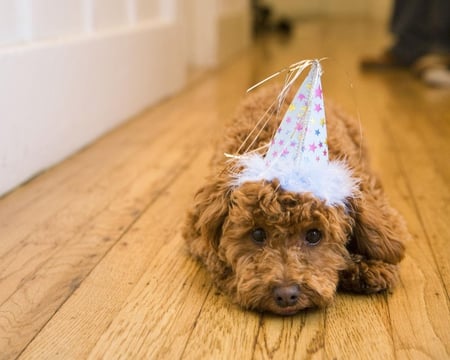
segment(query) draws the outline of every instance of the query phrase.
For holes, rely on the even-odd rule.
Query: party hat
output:
[[[321,80],[322,70],[319,60],[308,60],[295,64],[297,72],[282,91],[280,96],[284,96],[288,92],[294,81],[306,67],[311,66],[309,73],[297,91],[276,132],[269,145],[267,153],[263,156],[259,153],[253,152],[238,156],[237,168],[242,169],[233,175],[233,184],[238,186],[247,181],[271,180],[278,179],[282,188],[286,190],[301,193],[310,193],[323,200],[330,205],[345,205],[348,199],[357,193],[358,180],[352,177],[348,167],[343,161],[329,161],[325,112]]]
[[[300,166],[304,163],[321,162],[328,162],[327,134],[321,80],[321,67],[319,61],[313,61],[311,70],[295,95],[272,141],[268,151],[265,157],[268,165],[275,162],[281,158],[285,161],[290,161],[296,166]]]

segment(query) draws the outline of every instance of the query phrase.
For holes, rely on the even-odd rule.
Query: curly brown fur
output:
[[[229,126],[223,142],[213,159],[213,173],[196,195],[193,207],[188,213],[183,233],[191,253],[205,264],[217,287],[229,296],[232,301],[246,308],[288,315],[308,307],[328,305],[333,299],[337,288],[360,293],[371,293],[391,289],[398,279],[398,263],[404,256],[404,247],[401,241],[409,236],[401,217],[387,202],[380,183],[369,168],[366,151],[361,143],[360,128],[355,120],[345,115],[335,105],[327,105],[326,109],[330,160],[337,159],[345,160],[353,172],[353,176],[360,179],[359,196],[348,200],[347,206],[329,206],[323,201],[308,193],[299,194],[283,190],[276,181],[247,182],[238,187],[230,186],[231,180],[223,152],[236,154],[247,136],[278,94],[279,88],[273,87],[252,93],[243,103]],[[251,149],[242,148],[240,152],[256,149],[269,142],[277,128],[279,122],[274,118],[266,125]],[[321,235],[320,242],[314,245],[307,241],[307,233],[318,230]],[[264,241],[255,241],[255,231],[262,231],[265,235]],[[286,111],[288,100],[281,109],[280,114]]]

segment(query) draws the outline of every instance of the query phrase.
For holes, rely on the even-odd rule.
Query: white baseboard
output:
[[[181,88],[185,80],[185,59],[180,42],[179,28],[169,22],[155,22],[117,31],[18,47],[0,48],[0,196],[42,170],[53,165],[92,141],[102,134],[146,107]]]

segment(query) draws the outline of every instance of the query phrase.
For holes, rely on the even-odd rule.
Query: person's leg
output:
[[[428,19],[430,39],[430,44],[427,53],[416,60],[412,67],[412,71],[425,83],[431,86],[450,88],[450,0],[430,0],[430,11]]]
[[[408,67],[414,62],[416,58],[426,53],[429,42],[429,32],[427,29],[429,9],[427,6],[428,2],[432,2],[435,0],[394,0],[391,12],[390,25],[390,30],[394,36],[394,44],[381,54],[377,56],[362,58],[361,65],[364,70],[375,70],[387,68]]]
[[[450,0],[395,0],[392,9],[390,29],[395,37],[395,41],[391,47],[379,56],[363,58],[361,64],[362,70],[376,70],[403,67],[411,69],[422,81],[428,85],[442,87],[450,87]]]
[[[435,6],[440,2],[449,0],[396,0],[394,6],[391,22],[391,30],[395,36],[395,40],[393,45],[389,51],[393,56],[406,65],[410,65],[420,57],[430,52],[431,47],[433,43],[433,32],[434,28],[433,17]]]
[[[443,54],[450,54],[450,0],[429,0],[434,3],[434,5],[430,15],[430,21],[431,23],[434,46],[433,51]]]

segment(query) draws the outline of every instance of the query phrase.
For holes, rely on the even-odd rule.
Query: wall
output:
[[[216,51],[218,64],[230,58],[236,53],[245,48],[250,44],[252,35],[251,31],[252,31],[251,23],[252,19],[251,14],[251,9],[248,1],[236,0],[220,0],[219,4],[217,26],[217,46]]]
[[[185,0],[187,31],[186,35],[189,46],[187,50],[188,63],[197,67],[214,67],[226,61],[235,54],[248,46],[251,41],[251,17],[250,0]]]
[[[188,63],[203,66],[216,66],[250,43],[249,0],[11,0],[0,0],[0,196],[32,176],[62,160],[109,130],[160,99],[181,89],[185,83]],[[236,36],[236,31],[242,34],[240,41],[229,42]]]

